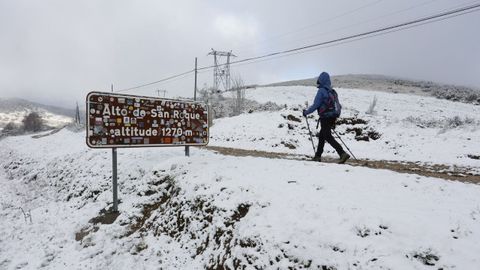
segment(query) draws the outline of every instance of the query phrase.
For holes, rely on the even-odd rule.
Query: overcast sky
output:
[[[183,1],[67,0],[0,0],[0,97],[20,97],[49,104],[61,103],[65,107],[73,106],[76,101],[83,103],[87,93],[92,90],[108,91],[112,82],[116,90],[154,81],[192,69],[194,65],[194,58],[198,56],[199,66],[211,65],[214,59],[206,54],[212,49],[232,51],[239,59],[329,40],[437,13],[473,2],[454,0],[354,0],[325,1],[315,0],[293,1],[264,0],[212,1]],[[480,11],[470,14],[402,31],[327,48],[247,65],[232,66],[232,73],[242,77],[246,84],[259,84],[318,76],[321,71],[328,71],[333,75],[358,73],[391,75],[401,77],[480,87]],[[156,95],[156,89],[167,90],[167,97],[193,96],[193,75],[172,82],[141,88],[128,94]],[[212,70],[199,74],[199,86],[212,85]]]

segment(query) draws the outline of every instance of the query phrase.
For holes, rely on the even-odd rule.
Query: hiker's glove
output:
[[[302,112],[303,117],[304,116],[307,116],[305,108]]]

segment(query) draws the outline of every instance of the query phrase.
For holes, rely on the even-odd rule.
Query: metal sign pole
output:
[[[113,192],[113,212],[118,212],[118,206],[117,179],[117,148],[112,148],[112,172]]]
[[[195,72],[194,89],[194,101],[196,101],[197,84],[197,57],[195,57]],[[190,156],[190,150],[189,146],[186,146],[185,149],[185,156]]]
[[[112,148],[112,173],[113,193],[113,212],[118,212],[118,196],[117,189],[118,191],[117,184],[117,148]],[[113,93],[114,91],[113,84],[111,84],[111,92]]]

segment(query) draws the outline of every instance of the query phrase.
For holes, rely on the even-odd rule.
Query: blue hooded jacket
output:
[[[327,72],[322,72],[317,80],[317,84],[318,90],[313,103],[305,112],[306,115],[310,114],[316,110],[321,118],[325,118],[332,117],[330,108],[332,107],[332,100],[330,92],[332,91],[330,76]]]

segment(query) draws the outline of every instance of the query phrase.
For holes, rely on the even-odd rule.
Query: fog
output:
[[[334,39],[430,15],[469,3],[449,0],[412,1],[373,0],[328,2],[311,0],[299,1],[119,1],[81,1],[59,0],[33,1],[18,0],[14,1],[0,0],[0,97],[19,97],[42,103],[73,107],[75,102],[83,102],[88,91],[110,91],[111,84],[118,90],[154,81],[193,69],[196,56],[200,67],[213,65],[213,57],[206,55],[213,49],[234,52],[236,60]],[[401,31],[266,61],[232,66],[232,76],[241,76],[246,84],[259,84],[313,77],[325,70],[333,75],[348,74],[380,74],[415,79],[470,86],[480,88],[480,38],[475,28],[480,24],[480,11],[469,14]],[[179,79],[134,90],[125,93],[151,96],[157,94],[156,90],[165,90],[165,97],[192,97],[194,81],[192,74]],[[212,69],[199,73],[199,88],[213,85]]]

